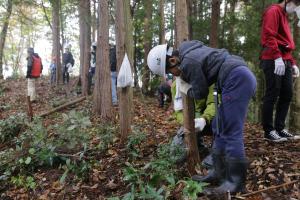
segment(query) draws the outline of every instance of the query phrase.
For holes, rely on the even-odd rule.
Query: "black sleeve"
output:
[[[73,56],[70,52],[70,62],[73,67],[75,62]]]
[[[203,72],[202,68],[202,64],[192,59],[187,58],[181,63],[182,69],[182,78],[188,83],[192,85],[192,87],[188,92],[188,96],[189,96],[196,99],[202,99],[207,97],[209,89],[206,77]]]
[[[27,75],[29,79],[32,70],[33,60],[32,56],[28,56],[30,57],[27,57]]]

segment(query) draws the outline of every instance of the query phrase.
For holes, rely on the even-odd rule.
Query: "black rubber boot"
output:
[[[212,154],[213,164],[213,168],[209,170],[207,175],[206,176],[196,175],[192,176],[192,178],[194,181],[205,182],[212,184],[216,184],[220,183],[224,180],[225,176],[225,169],[224,158],[223,154],[219,153],[214,151]]]
[[[245,184],[247,172],[248,163],[246,159],[227,158],[225,161],[226,175],[225,180],[219,187],[210,189],[207,189],[203,192],[207,195],[222,196],[229,191],[229,192],[233,194],[238,193],[244,193],[246,189],[245,188]]]

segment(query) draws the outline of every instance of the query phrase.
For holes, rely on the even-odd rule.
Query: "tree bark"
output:
[[[94,102],[96,114],[97,112],[103,120],[111,120],[113,115],[112,114],[111,88],[110,62],[109,61],[109,15],[108,0],[102,0],[98,9],[98,13],[100,18],[100,22],[101,26],[99,26],[98,34],[97,53],[96,51],[97,56],[96,65],[96,80],[94,90]]]
[[[289,122],[289,128],[293,131],[300,131],[300,93],[297,91],[300,91],[300,84],[299,79],[298,77],[295,81],[293,90],[294,90],[293,98],[290,109]],[[293,23],[294,29],[293,36],[295,44],[298,45],[299,45],[300,42],[299,37],[300,36],[299,27],[297,26],[298,20],[297,16],[295,16],[294,25]],[[300,54],[299,51],[293,56],[299,61]]]
[[[126,51],[130,62],[133,63],[133,49],[132,26],[132,21],[130,11],[130,0],[116,0],[116,38],[117,60],[117,67],[119,71],[121,65]],[[123,141],[127,139],[128,135],[131,131],[131,120],[133,107],[132,104],[132,90],[129,86],[125,88],[121,88],[119,92],[119,101],[120,123],[120,128],[121,140]]]
[[[151,48],[152,42],[152,29],[151,31],[152,15],[153,10],[152,7],[152,1],[147,0],[143,0],[144,9],[145,9],[144,28],[144,40],[143,38],[144,44],[144,61],[143,70],[142,81],[143,83],[142,88],[142,92],[147,95],[149,92],[150,72],[150,71],[147,64],[147,57],[149,52]]]
[[[194,100],[191,98],[185,95],[183,95],[184,103],[183,102],[184,110],[184,117],[185,137],[185,141],[187,145],[188,151],[187,150],[188,165],[188,169],[190,173],[192,175],[196,173],[195,168],[196,166],[200,161],[197,144],[196,141],[197,141],[195,132],[194,123],[195,114],[194,104]],[[177,48],[179,47],[180,43],[188,39],[189,36],[188,29],[187,13],[188,13],[187,9],[187,4],[186,0],[176,0],[176,32],[177,36],[176,43]]]
[[[4,21],[2,29],[0,35],[0,79],[3,79],[3,54],[5,43],[7,32],[9,24],[9,22],[12,11],[13,2],[11,0],[7,0],[7,9],[6,14],[4,18]]]
[[[210,47],[218,48],[218,32],[219,24],[220,12],[220,8],[221,0],[212,0],[212,5],[211,22],[210,39]]]
[[[91,16],[90,5],[90,1],[84,0],[80,0],[79,5],[79,10],[80,30],[80,56],[82,56],[80,59],[82,71],[81,76],[81,80],[82,94],[86,96],[87,94],[88,96],[88,73],[90,62],[90,56],[91,36]]]
[[[92,5],[93,10],[92,19],[92,41],[94,42],[96,41],[96,37],[97,29],[98,28],[97,25],[97,11],[96,4],[97,6],[96,1],[97,0],[92,0],[93,4],[92,3],[93,7]]]
[[[159,8],[160,21],[159,38],[159,42],[160,44],[164,44],[166,43],[165,38],[165,29],[164,25],[165,23],[164,10],[164,6],[165,0],[160,0],[159,3],[160,3]]]
[[[60,52],[60,18],[59,20],[60,12],[60,1],[62,0],[53,0],[52,3],[52,25],[53,29],[52,32],[53,48],[52,53],[52,57],[55,58],[56,70],[56,85],[58,85],[62,83],[62,72]]]

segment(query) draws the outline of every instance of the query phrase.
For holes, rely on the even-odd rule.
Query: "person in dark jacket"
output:
[[[72,68],[74,65],[74,59],[72,53],[70,51],[70,45],[67,45],[65,48],[65,53],[63,55],[63,83],[66,84],[64,83],[69,83],[69,74],[72,69]]]
[[[26,77],[28,80],[28,96],[30,96],[30,101],[36,101],[36,86],[35,88],[36,83],[36,79],[40,77],[41,73],[42,73],[43,67],[41,59],[38,54],[34,52],[34,48],[30,47],[27,50],[28,55],[27,60],[27,72]]]
[[[281,142],[286,141],[289,139],[296,139],[300,137],[296,137],[285,129],[285,122],[291,100],[292,100],[293,90],[293,77],[299,77],[299,70],[293,57],[292,52],[295,48],[295,44],[293,40],[288,21],[288,14],[295,14],[295,8],[300,5],[300,0],[280,0],[278,4],[274,4],[267,8],[263,15],[262,21],[261,40],[262,49],[260,57],[261,61],[260,65],[264,73],[265,77],[266,89],[263,101],[262,116],[262,124],[264,131],[264,135],[265,139],[274,142]],[[273,114],[274,106],[276,102],[275,124],[273,121]]]
[[[110,45],[110,53],[109,55],[110,59],[111,77],[111,81],[112,99],[112,103],[114,106],[118,105],[117,92],[117,87],[116,89],[117,83],[117,74],[116,67],[117,63],[116,56],[116,46],[114,45]]]
[[[180,45],[179,50],[174,50],[166,45],[159,45],[155,47],[149,52],[147,62],[149,67],[153,73],[164,76],[166,71],[176,76],[180,76],[181,80],[180,91],[185,94],[193,98],[198,99],[206,98],[209,92],[209,88],[212,84],[216,84],[216,92],[221,93],[221,102],[216,113],[216,117],[212,123],[212,127],[215,138],[212,151],[213,163],[213,169],[205,176],[195,176],[194,179],[211,183],[218,183],[219,187],[205,190],[205,194],[217,194],[222,195],[229,191],[233,193],[245,191],[245,185],[248,163],[245,154],[243,138],[243,128],[247,110],[250,99],[255,94],[256,84],[255,76],[251,72],[242,58],[232,55],[225,49],[217,49],[208,47],[199,41],[185,41]]]

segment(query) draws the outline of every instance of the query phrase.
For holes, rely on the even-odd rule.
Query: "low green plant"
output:
[[[90,137],[90,135],[84,131],[90,126],[91,126],[91,122],[88,116],[87,116],[82,112],[76,112],[74,109],[67,114],[64,113],[62,114],[63,118],[63,123],[61,124],[57,124],[55,127],[57,133],[58,139],[55,141],[57,141],[57,145],[66,147],[69,149],[80,148],[89,141]]]
[[[146,139],[146,134],[142,132],[137,129],[133,129],[133,133],[130,135],[128,137],[126,148],[129,154],[133,159],[138,157],[140,153],[140,147],[141,143],[145,141]]]
[[[192,179],[188,179],[185,181],[179,181],[182,182],[186,185],[185,186],[182,192],[183,192],[183,196],[187,198],[192,200],[196,200],[198,198],[197,195],[199,193],[203,192],[203,188],[209,184],[205,183],[200,183],[192,180]]]
[[[200,184],[189,179],[183,181],[178,179],[178,173],[175,164],[177,160],[177,155],[174,155],[174,147],[170,144],[165,144],[159,146],[156,153],[156,157],[142,167],[138,167],[131,163],[126,163],[126,166],[123,170],[123,180],[127,182],[131,187],[131,191],[123,196],[121,200],[138,199],[167,199],[175,188],[178,183],[184,182],[185,186],[183,192],[183,196],[189,199],[196,199],[198,193],[203,191],[203,187],[207,184]],[[179,150],[177,154],[181,155]]]
[[[34,190],[37,186],[37,185],[33,177],[31,176],[27,176],[17,175],[19,176],[15,176],[11,177],[11,183],[17,186],[17,187],[21,187],[27,189],[32,189]]]
[[[0,142],[3,143],[4,143],[12,139],[19,134],[22,129],[25,128],[26,124],[26,116],[24,113],[20,113],[20,114],[13,115],[8,117],[8,118],[1,120],[0,121]]]

